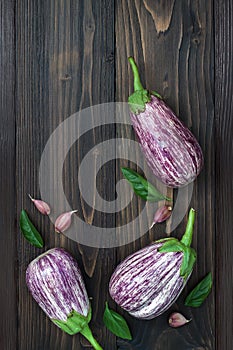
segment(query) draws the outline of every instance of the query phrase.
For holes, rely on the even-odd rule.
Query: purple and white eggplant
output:
[[[94,338],[88,324],[91,319],[91,306],[80,270],[76,261],[68,252],[61,248],[54,248],[39,256],[30,263],[26,272],[26,283],[33,297],[50,319],[60,328],[68,334],[73,335],[79,332],[88,339],[94,349],[101,350],[102,348]]]
[[[190,247],[192,239],[195,216],[195,212],[192,208],[189,214],[188,221],[185,233],[180,241],[174,238],[161,239],[129,256],[118,266],[111,277],[109,285],[109,292],[114,301],[133,316],[139,319],[151,319],[158,316],[164,312],[176,301],[186,284],[191,274],[196,258],[196,252]]]
[[[134,78],[134,93],[129,96],[129,102],[131,118],[134,129],[138,137],[142,150],[145,155],[148,164],[156,177],[166,185],[174,188],[184,186],[195,180],[202,168],[203,164],[203,156],[201,148],[196,139],[189,129],[182,123],[156,92],[144,89],[141,83],[137,67],[134,59],[130,56],[129,61],[132,67]]]

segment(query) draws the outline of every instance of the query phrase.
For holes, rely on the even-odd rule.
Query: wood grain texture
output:
[[[83,272],[89,295],[92,299],[93,310],[92,327],[97,338],[104,347],[114,348],[115,336],[108,334],[102,324],[103,311],[107,297],[107,288],[103,289],[109,279],[114,259],[114,251],[93,249],[79,245],[63,236],[54,233],[54,229],[48,218],[40,217],[25,195],[29,192],[34,196],[39,196],[38,174],[40,158],[47,139],[58,124],[78,110],[99,103],[114,100],[114,71],[113,67],[114,39],[113,1],[102,1],[101,4],[89,0],[77,1],[68,0],[66,1],[19,1],[16,8],[17,48],[17,184],[18,191],[17,216],[22,208],[28,209],[31,218],[43,235],[46,243],[43,251],[54,246],[66,247],[77,259]],[[19,349],[77,349],[90,348],[89,344],[79,335],[71,337],[63,333],[49,321],[30,296],[25,285],[25,272],[27,264],[41,252],[28,244],[20,235],[18,241],[19,279]],[[111,138],[112,129],[101,130],[91,130],[83,141],[78,140],[71,150],[64,164],[64,191],[73,208],[77,208],[81,217],[90,224],[94,221],[101,221],[97,214],[80,199],[76,170],[83,157],[103,136]],[[57,140],[58,153],[66,142],[66,138]],[[102,173],[103,178],[115,171],[105,168]],[[114,183],[108,182],[106,192],[112,192]],[[103,193],[103,182],[98,185]],[[109,219],[109,224],[113,224],[114,217]],[[51,173],[51,181],[55,177]]]
[[[213,132],[214,114],[213,91],[214,77],[212,73],[213,65],[213,40],[212,1],[199,2],[175,1],[159,2],[131,0],[116,2],[116,76],[117,84],[116,99],[125,101],[132,90],[132,74],[126,58],[130,56],[134,57],[140,68],[143,85],[149,89],[158,91],[173,109],[196,136],[202,147],[205,159],[205,166],[195,185],[193,194],[192,205],[197,211],[197,219],[194,236],[193,246],[197,249],[198,259],[191,279],[185,291],[171,310],[181,310],[188,317],[193,319],[189,326],[183,329],[173,330],[168,327],[167,320],[169,311],[154,320],[147,322],[142,322],[132,319],[128,320],[133,330],[134,339],[131,344],[119,340],[119,349],[172,349],[176,347],[180,349],[215,349],[215,324],[214,291],[201,309],[194,310],[183,307],[184,295],[210,270],[214,273],[215,258],[214,253],[215,234],[214,215],[214,176],[214,136]],[[140,247],[161,236],[161,230],[157,225],[152,232],[133,244],[118,250],[118,259],[120,260]],[[175,234],[180,238],[185,226],[185,221],[177,229]]]
[[[14,1],[0,1],[0,78],[0,118],[1,122],[0,133],[0,189],[1,193],[0,210],[0,225],[1,229],[0,240],[0,254],[1,258],[0,271],[1,280],[0,283],[0,310],[1,314],[0,325],[0,348],[7,350],[16,349],[17,345],[17,286],[15,278],[15,274],[17,266],[16,251],[15,200],[16,200],[15,183],[15,87],[15,50]]]
[[[93,317],[91,324],[94,334],[105,350],[170,350],[176,348],[180,350],[229,350],[233,348],[232,329],[233,318],[232,295],[233,282],[232,265],[233,244],[231,235],[232,179],[232,64],[233,35],[232,26],[233,8],[231,0],[192,0],[101,0],[50,0],[46,1],[26,0],[0,0],[0,92],[1,96],[0,109],[1,122],[0,129],[1,226],[0,307],[1,312],[0,333],[0,348],[6,350],[78,350],[91,348],[85,339],[78,335],[71,337],[61,332],[44,314],[30,296],[25,283],[25,271],[29,262],[42,252],[55,246],[62,246],[73,254],[81,267],[89,295],[92,299]],[[140,69],[143,85],[160,93],[167,102],[196,136],[202,147],[205,159],[205,167],[195,183],[191,205],[198,211],[193,243],[199,256],[191,280],[176,304],[165,314],[151,321],[138,321],[118,308],[116,309],[128,320],[134,339],[130,342],[115,338],[104,326],[102,320],[105,300],[109,301],[111,308],[116,308],[108,293],[108,281],[116,265],[128,255],[164,235],[165,225],[157,225],[143,236],[128,245],[112,249],[100,249],[87,247],[70,240],[64,235],[55,234],[53,225],[47,217],[41,217],[26,195],[40,196],[38,171],[42,152],[49,137],[56,127],[73,113],[95,104],[114,101],[126,102],[133,87],[132,73],[126,57],[133,55]],[[113,215],[99,212],[85,202],[80,193],[78,179],[78,168],[87,152],[103,141],[118,137],[136,140],[132,127],[124,125],[105,125],[89,131],[73,145],[64,163],[63,172],[64,191],[71,206],[78,209],[78,215],[87,223],[103,227],[118,227],[132,220],[143,210],[144,202],[135,197],[125,209]],[[137,163],[141,156],[139,152],[135,154],[135,163],[125,159],[115,159],[104,165],[99,173],[92,174],[99,194],[107,201],[115,200],[117,183],[122,177],[120,166],[130,166],[139,171],[143,171]],[[184,306],[185,297],[195,284],[210,271],[214,274],[214,289],[202,307],[195,310]],[[45,247],[41,250],[31,246],[19,232],[18,218],[22,208],[26,210],[45,240]],[[193,321],[185,328],[169,329],[167,321],[170,311],[178,310]],[[180,238],[185,227],[186,217],[173,234]],[[56,141],[58,153],[67,142],[64,137]],[[129,187],[125,185],[125,198],[131,199]],[[133,225],[126,235],[133,238],[135,230]],[[168,194],[177,200],[177,190]],[[122,117],[123,124],[129,121],[127,115]],[[97,197],[93,192],[93,204]],[[50,182],[55,178],[52,172]]]
[[[216,239],[218,243],[216,246],[216,311],[217,316],[216,321],[216,345],[217,349],[231,349],[233,345],[233,299],[232,295],[233,287],[233,271],[232,269],[233,255],[232,224],[233,224],[231,211],[232,203],[233,184],[231,175],[233,170],[232,164],[233,148],[232,138],[233,126],[232,120],[233,112],[233,29],[232,25],[233,17],[233,8],[232,1],[215,1],[215,103],[216,125],[216,193]]]

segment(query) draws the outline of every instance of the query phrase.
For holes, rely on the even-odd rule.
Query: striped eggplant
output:
[[[139,140],[142,150],[145,155],[148,164],[157,178],[169,187],[179,187],[184,186],[195,180],[202,168],[203,164],[203,156],[201,148],[196,139],[189,129],[181,122],[170,108],[166,104],[162,99],[160,95],[153,91],[151,92],[143,88],[140,79],[137,66],[133,58],[130,56],[129,61],[132,67],[134,78],[134,93],[130,95],[128,100],[130,109],[130,113],[133,126]]]
[[[80,270],[76,261],[68,252],[61,248],[54,248],[39,256],[30,263],[26,271],[26,283],[33,297],[50,319],[60,328],[68,334],[73,335],[79,332],[88,339],[94,349],[101,350],[102,348],[94,338],[88,324],[91,319],[91,306]]]
[[[196,257],[195,251],[190,247],[192,239],[195,216],[195,212],[192,208],[190,211],[186,230],[181,241],[174,238],[161,239],[129,256],[118,266],[111,277],[109,285],[109,291],[112,298],[117,304],[127,311],[133,316],[139,319],[151,319],[156,317],[164,312],[176,301],[186,284],[191,274]]]

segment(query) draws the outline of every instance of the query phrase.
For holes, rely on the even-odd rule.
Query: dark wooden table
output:
[[[232,254],[233,250],[232,235],[232,125],[233,31],[232,27],[233,11],[232,0],[163,0],[106,0],[98,1],[50,0],[44,1],[0,0],[0,88],[1,92],[0,109],[1,122],[0,133],[1,159],[0,174],[1,212],[0,276],[1,286],[0,303],[1,307],[0,348],[4,350],[54,350],[83,349],[89,347],[83,338],[78,335],[71,337],[62,333],[45,315],[31,298],[25,284],[25,270],[29,262],[42,252],[24,240],[19,230],[19,212],[25,208],[45,239],[45,250],[55,246],[65,247],[77,258],[82,269],[89,295],[93,297],[93,312],[92,329],[105,350],[124,349],[159,350],[182,349],[208,349],[229,350],[233,349],[232,334]],[[155,228],[133,243],[121,247],[109,249],[90,248],[70,240],[64,236],[55,234],[50,219],[40,216],[27,197],[27,192],[39,197],[38,169],[45,144],[54,129],[71,114],[91,105],[115,101],[127,101],[128,94],[132,91],[132,76],[127,60],[128,55],[133,55],[140,66],[143,83],[150,89],[156,89],[198,138],[204,152],[205,167],[195,184],[191,205],[198,210],[198,218],[196,223],[194,245],[198,253],[198,259],[189,285],[171,310],[179,309],[193,319],[189,326],[178,329],[169,328],[167,322],[168,312],[152,321],[139,322],[118,309],[128,320],[133,336],[132,343],[117,339],[103,326],[102,317],[105,300],[110,300],[107,287],[109,278],[116,264],[128,255],[163,234],[164,225]],[[105,127],[90,131],[85,142],[78,141],[67,159],[64,171],[64,187],[72,207],[77,207],[84,221],[118,226],[131,218],[133,210],[140,210],[141,202],[136,200],[124,211],[115,215],[102,215],[86,205],[78,195],[77,168],[79,160],[98,142],[115,136],[119,131],[116,127]],[[214,274],[214,290],[201,308],[195,310],[183,307],[183,300],[189,289],[210,270]],[[116,182],[120,179],[120,166],[128,161],[117,160],[105,166],[97,180],[97,186],[101,195],[107,200],[114,199]],[[179,238],[184,229],[185,221],[176,229],[175,233]],[[135,137],[130,130],[125,130],[125,137]],[[111,307],[115,308],[114,303],[110,301]]]

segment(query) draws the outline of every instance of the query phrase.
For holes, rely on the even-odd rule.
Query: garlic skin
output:
[[[45,215],[49,215],[51,211],[51,210],[48,204],[45,202],[41,200],[32,198],[32,197],[29,193],[28,195],[29,197],[35,206],[41,214]]]
[[[192,319],[188,320],[180,313],[176,312],[175,312],[171,314],[168,321],[170,327],[177,328],[182,326],[190,322],[191,320]]]
[[[61,233],[65,231],[70,227],[71,223],[71,218],[74,212],[75,213],[79,210],[74,210],[72,211],[71,211],[63,213],[59,216],[58,217],[55,222],[55,230],[56,232]]]
[[[153,222],[150,228],[152,228],[156,223],[160,223],[166,220],[170,217],[172,212],[172,208],[171,206],[163,205],[162,207],[158,208],[154,216]]]

